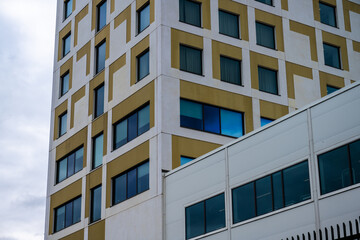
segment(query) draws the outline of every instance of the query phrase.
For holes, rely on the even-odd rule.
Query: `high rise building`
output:
[[[165,239],[163,177],[165,173],[258,128],[334,91],[360,79],[360,3],[356,0],[105,0],[58,0],[55,49],[46,213],[45,239],[97,239]]]

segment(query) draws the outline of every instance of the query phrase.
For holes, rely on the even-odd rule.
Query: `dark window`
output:
[[[259,90],[265,92],[277,95],[278,93],[277,73],[277,71],[258,66],[258,70],[259,86]]]
[[[232,137],[239,137],[244,134],[243,123],[243,113],[228,110],[217,107],[194,102],[188,100],[182,99],[180,101],[180,126],[203,131],[224,135]]]
[[[336,9],[335,7],[322,2],[319,2],[320,14],[320,22],[331,26],[336,27]]]
[[[335,149],[323,154],[318,156],[320,177],[321,189],[321,194],[325,194],[334,191],[347,187],[354,184],[360,183],[360,140]]]
[[[67,112],[63,113],[63,114],[59,116],[59,137],[63,135],[67,132]]]
[[[137,81],[139,81],[141,80],[149,74],[149,51],[148,49],[138,56],[137,57]]]
[[[140,135],[149,130],[150,126],[150,106],[148,105],[131,114],[124,119],[115,124],[114,125],[114,149],[118,148]]]
[[[202,75],[202,50],[196,49],[191,47],[183,46],[185,45],[180,45],[180,70],[200,75]]]
[[[272,0],[255,0],[257,1],[268,5],[272,6]]]
[[[241,62],[238,60],[237,60],[222,56],[220,56],[220,64],[221,80],[229,83],[238,84],[236,85],[241,85]]]
[[[106,50],[106,43],[105,41],[96,46],[96,74],[103,70],[105,68]]]
[[[91,198],[90,217],[90,222],[94,222],[100,219],[101,219],[101,199],[102,187],[101,185],[91,189]]]
[[[327,91],[327,95],[328,95],[338,90],[339,90],[339,88],[328,85],[326,87]]]
[[[72,0],[66,0],[68,1],[64,1],[64,19],[68,18],[71,15],[72,11]]]
[[[216,196],[188,207],[185,209],[186,219],[186,239],[188,239],[223,228],[226,226],[225,221],[225,210],[224,193]]]
[[[64,95],[64,94],[68,92],[69,88],[69,75],[70,77],[69,71],[67,72],[63,75],[61,76],[60,83],[60,97]]]
[[[117,176],[112,179],[113,192],[112,196],[112,206],[141,193],[149,189],[149,161],[141,164],[136,167],[129,170]]]
[[[274,120],[262,117],[260,119],[261,123],[261,127],[262,126],[268,125],[267,124],[272,122]]]
[[[256,22],[256,35],[257,45],[263,46],[266,47],[273,49],[275,49],[275,38],[274,27],[269,25],[264,24],[259,22]]]
[[[330,45],[325,43],[323,43],[324,53],[325,65],[340,69],[341,68],[340,53],[340,48],[335,46]]]
[[[190,24],[196,26],[201,27],[201,3],[189,0],[179,0],[180,20],[182,22]]]
[[[92,165],[92,169],[94,169],[102,165],[103,155],[103,135],[101,132],[101,134],[93,138],[93,148]]]
[[[75,199],[68,202],[63,205],[56,208],[55,209],[54,228],[54,232],[57,232],[78,222],[80,222],[81,218],[81,197],[79,197]]]
[[[97,31],[101,30],[106,24],[106,7],[107,3],[108,2],[104,1],[97,5]]]
[[[71,33],[67,34],[62,40],[63,48],[63,57],[69,53],[70,52],[71,38]]]
[[[104,110],[104,85],[102,85],[100,86],[94,90],[95,99],[95,103],[94,106],[95,107],[94,111],[95,113],[94,118],[96,118],[101,115],[103,114]]]
[[[180,156],[180,165],[183,165],[193,160],[194,158],[182,156]]]
[[[75,151],[69,154],[57,162],[57,166],[56,183],[58,183],[78,172],[83,169],[83,146]]]
[[[231,37],[238,38],[239,38],[239,19],[238,15],[219,10],[219,31],[220,33]]]
[[[146,5],[139,10],[138,11],[137,13],[138,17],[138,33],[142,32],[145,29],[150,25],[150,6],[148,2]]]
[[[309,179],[308,162],[306,161],[256,180],[232,190],[233,218],[233,223],[237,223],[258,216],[310,199],[310,186]]]

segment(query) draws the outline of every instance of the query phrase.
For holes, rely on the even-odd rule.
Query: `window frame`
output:
[[[237,39],[240,39],[241,41],[241,29],[240,25],[241,27],[240,20],[240,15],[236,14],[237,13],[230,12],[226,10],[218,8],[220,9],[218,9],[219,21],[219,34],[223,35]],[[220,12],[224,12],[223,13],[235,16],[237,19],[236,23],[237,25],[237,35],[236,37],[225,33],[221,32],[220,27],[221,23],[220,25]]]
[[[269,94],[275,95],[276,96],[280,96],[279,87],[279,79],[278,72],[280,71],[276,70],[260,65],[257,66],[258,74],[258,79],[259,87],[259,91]],[[260,83],[259,68],[266,69],[264,70],[269,70],[275,72],[276,80],[276,91],[277,89],[276,93],[268,92],[269,91],[260,90]]]
[[[100,42],[100,43],[95,46],[95,76],[102,72],[106,67],[105,65],[106,61],[106,39],[104,39],[104,40]],[[105,66],[101,69],[97,69],[99,68],[98,64],[99,66],[99,50],[101,46],[102,48],[103,44],[105,44],[104,65]]]
[[[238,59],[233,58],[225,55],[221,55],[220,53],[220,79],[223,83],[224,82],[235,85],[243,87],[244,85],[243,86],[242,75],[242,61]],[[224,81],[221,77],[221,71],[222,73],[221,66],[221,58],[226,58],[231,60],[234,61],[238,62],[239,66],[240,79],[240,83],[239,84],[226,81]]]
[[[333,27],[338,28],[337,12],[337,8],[335,4],[335,6],[322,1],[319,1],[319,7],[320,19],[320,23],[325,24],[325,25]],[[321,18],[321,5],[324,5],[328,7],[331,7],[333,11],[334,15],[334,17],[335,25],[333,25],[323,22]]]
[[[101,212],[102,189],[102,184],[100,184],[90,189],[90,210],[89,223],[94,223],[101,220]],[[94,219],[93,213],[94,214],[93,210],[94,204],[94,191],[100,188],[101,189],[100,200],[100,217],[98,219]]]
[[[181,20],[181,8],[180,1],[182,0],[179,0],[179,22],[191,25],[192,26],[193,26],[197,27],[202,28],[203,21],[202,20],[202,2],[192,1],[194,0],[183,0],[185,5],[185,3],[186,1],[189,2],[196,4],[199,6],[199,13],[200,25],[197,25],[192,23],[186,22],[186,9],[184,7],[184,17],[185,19],[183,20]]]
[[[99,117],[104,114],[105,100],[105,88],[104,83],[102,83],[96,87],[93,91],[94,91],[94,114],[93,118],[95,119]],[[99,104],[97,104],[99,99],[98,98],[98,92],[102,87],[103,91],[102,107],[103,108],[101,113],[98,113],[99,108],[98,110],[97,106]]]
[[[60,77],[60,81],[59,94],[59,98],[60,98],[66,94],[66,92],[67,94],[69,90],[70,76],[70,72],[69,70],[67,71],[62,75]],[[68,87],[67,91],[64,92],[63,90],[64,86],[64,79],[67,75],[68,77]]]
[[[327,95],[331,94],[335,92],[341,88],[339,88],[329,84],[326,84]],[[329,92],[329,89],[331,89],[331,92]]]
[[[73,150],[69,153],[64,156],[58,160],[56,161],[55,172],[55,185],[64,181],[70,177],[83,170],[83,167],[80,170],[76,171],[76,167],[75,169],[76,163],[76,152],[80,150],[81,149],[83,149],[82,166],[83,166],[84,160],[84,145],[81,145]],[[66,166],[67,164],[66,171],[66,176],[63,180],[59,181],[59,166],[60,162],[64,161],[66,158]],[[68,157],[74,154],[74,172],[72,175],[68,175]]]
[[[53,218],[54,223],[53,228],[53,233],[56,233],[61,231],[71,226],[80,222],[81,222],[81,217],[80,217],[80,220],[76,222],[72,222],[71,224],[67,226],[65,224],[64,228],[58,229],[56,229],[57,222],[56,213],[58,209],[65,206],[65,210],[67,205],[71,203],[72,203],[72,215],[74,215],[74,204],[73,204],[76,200],[80,199],[80,216],[81,216],[82,194],[60,205],[53,209],[53,213],[54,219]],[[64,215],[65,223],[66,221],[66,209]]]
[[[148,48],[146,49],[138,55],[136,57],[136,69],[137,75],[136,79],[137,81],[136,83],[147,77],[149,74],[150,76],[150,49]],[[140,58],[142,57],[146,54],[148,53],[148,61],[149,67],[148,65],[149,70],[148,73],[141,78],[140,77]]]
[[[107,14],[107,0],[103,0],[98,4],[96,6],[96,33],[100,31],[108,24],[106,24],[107,20],[106,22]],[[100,26],[100,19],[101,15],[100,12],[101,12],[100,10],[102,6],[104,6],[105,4],[105,24],[102,26]]]
[[[274,119],[273,119],[265,117],[260,116],[260,121],[261,127],[265,126],[269,124],[274,121],[276,120]],[[262,124],[262,119],[266,120],[264,121],[269,121],[269,122],[263,125]]]
[[[65,21],[70,15],[71,17],[71,15],[73,11],[72,7],[73,3],[71,2],[74,0],[67,0],[65,1],[64,2],[64,8],[63,21]],[[68,7],[68,4],[71,3],[70,5],[71,7],[71,11],[69,15],[67,15],[69,5]]]
[[[200,49],[186,44],[180,43],[179,48],[179,70],[182,71],[193,74],[200,76],[204,76],[203,69],[203,49]],[[200,68],[201,73],[192,72],[186,69],[182,69],[181,64],[181,47],[182,47],[198,51],[200,52],[200,64],[201,70]]]
[[[139,34],[149,27],[150,25],[150,1],[148,1],[136,11],[137,13],[137,34]],[[141,14],[144,9],[146,8],[149,7],[149,18],[148,22],[149,21],[147,26],[143,29],[142,30],[140,29],[141,25]]]
[[[271,27],[273,31],[272,30],[273,34],[273,38],[274,46],[273,48],[271,47],[260,44],[259,43],[256,35],[256,45],[264,47],[270,49],[277,50],[276,33],[276,26],[260,21],[257,21],[256,19],[255,24],[255,32],[257,36],[257,33],[257,24],[263,25],[267,27]]]
[[[65,35],[62,39],[62,58],[63,58],[71,52],[71,31]],[[66,47],[66,43],[69,38],[69,49],[66,53],[65,51]]]
[[[59,138],[67,133],[67,110],[65,111],[61,114],[58,117],[58,138]],[[66,128],[63,130],[65,130],[62,134],[62,128],[63,118],[66,114],[66,120],[65,118],[66,124]]]
[[[190,162],[194,160],[195,158],[196,160],[196,158],[185,156],[187,155],[180,155],[180,166],[181,166]],[[181,164],[181,158],[185,158],[189,160],[188,162]]]
[[[254,0],[257,2],[270,6],[274,7],[274,3],[273,0],[269,0],[272,2],[269,4],[264,2],[260,0]]]
[[[330,43],[326,42],[323,41],[323,45],[324,61],[324,65],[330,67],[337,69],[342,70],[342,63],[341,59],[342,61],[341,54],[341,47],[339,46],[334,45]],[[337,50],[339,65],[339,67],[334,66],[332,65],[326,64],[325,51],[325,45],[330,46],[328,47],[336,48]]]
[[[102,164],[101,164],[97,166],[95,166],[96,146],[95,147],[96,143],[96,141],[101,135],[104,139],[104,135],[103,132],[100,132],[100,133],[96,135],[93,137],[92,138],[92,151],[91,166],[91,170],[94,170],[102,166]],[[103,147],[101,150],[101,155],[102,159],[101,163],[103,163]],[[104,144],[104,140],[103,138],[102,145]]]

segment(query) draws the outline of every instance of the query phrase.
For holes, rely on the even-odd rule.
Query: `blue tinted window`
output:
[[[275,49],[275,42],[274,27],[262,23],[256,22],[256,36],[257,44],[261,46],[267,47],[273,49]]]
[[[94,169],[101,165],[102,165],[103,155],[103,134],[101,134],[93,139],[93,156],[92,169]]]
[[[277,71],[265,68],[258,66],[258,70],[259,86],[259,90],[265,92],[273,94],[278,94],[277,75]]]
[[[206,105],[204,105],[204,130],[209,132],[216,133],[220,133],[220,110],[219,108]]]
[[[239,137],[243,135],[244,134],[243,129],[243,117],[242,113],[235,112],[223,109],[222,108],[220,113],[221,117],[221,134],[234,137]]]
[[[56,183],[58,183],[71,176],[81,170],[82,170],[83,166],[83,147],[82,147],[76,151],[69,154],[62,159],[57,162],[57,170]]]
[[[126,143],[127,143],[127,121],[126,119],[122,121],[115,126],[115,144],[114,142],[115,149],[118,148]]]
[[[340,88],[333,87],[328,85],[326,86],[327,90],[327,95],[328,95],[338,90]]]
[[[69,53],[70,52],[71,38],[71,34],[69,34],[63,38],[63,57]]]
[[[353,184],[360,183],[360,141],[357,141],[349,145],[350,154],[351,162],[351,166],[353,178]]]
[[[255,194],[254,189],[254,183],[250,183],[243,186],[236,188],[232,190],[232,194],[233,214],[233,223],[235,223],[243,221],[252,218],[256,216],[255,204],[255,200],[254,198]]]
[[[67,175],[70,176],[74,174],[74,170],[75,158],[75,154],[72,154],[68,156],[67,159],[68,162],[67,163],[68,167],[67,165]]]
[[[60,96],[62,96],[66,93],[68,92],[69,88],[69,72],[65,73],[61,78],[60,83]]]
[[[205,233],[205,223],[204,214],[205,216],[204,209],[204,202],[201,202],[186,208],[186,239],[188,239],[201,235]]]
[[[137,114],[135,114],[131,115],[128,119],[128,141],[130,141],[137,137],[138,134],[137,133],[138,124],[137,123]]]
[[[64,228],[65,228],[65,206],[64,206],[57,208],[55,211],[55,232],[56,232]]]
[[[67,158],[64,159],[58,162],[57,171],[58,169],[57,176],[57,182],[60,182],[67,178]]]
[[[150,25],[150,6],[148,3],[146,6],[141,9],[138,13],[138,33],[142,32],[142,31]]]
[[[272,0],[255,0],[257,1],[265,4],[273,6],[272,5]]]
[[[136,195],[137,191],[136,176],[136,169],[133,169],[127,173],[127,198],[130,198]]]
[[[236,60],[222,56],[220,58],[220,64],[221,80],[226,82],[231,83],[238,85],[241,85],[241,70],[240,65],[241,65],[239,60]]]
[[[102,85],[96,89],[95,90],[95,114],[94,118],[95,118],[101,115],[104,111],[104,85]]]
[[[140,193],[149,189],[149,162],[146,163],[138,167],[137,178],[137,193]]]
[[[119,177],[114,178],[113,185],[113,204],[116,204],[125,200],[126,200],[127,192],[127,186],[126,179],[127,175],[125,173],[124,175],[120,175]]]
[[[323,23],[331,26],[336,27],[336,14],[335,7],[321,2],[319,2],[320,14],[320,19],[321,23]]]
[[[71,15],[72,11],[72,0],[68,0],[64,2],[64,17],[65,19],[69,17]]]
[[[65,227],[67,227],[73,224],[73,202],[71,202],[65,205]]]
[[[224,193],[219,195],[211,198],[205,201],[205,217],[206,229],[206,233],[220,229],[225,227],[225,212]]]
[[[96,74],[103,70],[105,67],[106,49],[106,42],[104,42],[102,43],[96,47]]]
[[[98,31],[102,29],[106,24],[106,5],[107,5],[106,1],[104,1],[98,5],[97,8],[97,29]]]
[[[81,198],[78,198],[73,201],[73,223],[76,223],[80,221],[81,219]]]
[[[150,107],[149,105],[145,107],[138,112],[138,135],[140,135],[145,132],[149,130],[150,122]]]
[[[83,148],[81,148],[75,152],[75,172],[77,172],[81,170],[82,170],[83,166]]]
[[[340,54],[339,47],[334,46],[324,43],[323,42],[324,53],[325,65],[340,69],[341,67],[340,58]]]
[[[192,73],[200,75],[202,75],[202,50],[200,50],[182,45],[180,45],[180,70],[186,71]]]
[[[81,197],[80,197],[70,201],[63,205],[55,209],[55,217],[54,222],[55,220],[55,226],[54,231],[57,232],[80,221],[81,207]]]
[[[255,182],[256,196],[257,215],[260,215],[265,214],[272,211],[272,193],[271,176],[267,176],[258,180]]]
[[[181,99],[180,102],[180,123],[181,127],[188,127],[193,129],[202,130],[203,130],[203,120],[202,105],[198,103],[192,102],[185,100]]]
[[[193,160],[194,158],[187,157],[181,156],[180,159],[180,165],[183,165]]]
[[[97,187],[91,190],[91,210],[90,221],[93,222],[98,220],[101,219],[101,195],[102,187],[100,186]]]
[[[225,35],[230,36],[235,38],[239,38],[239,23],[238,16],[230,13],[219,10],[219,32]]]
[[[182,22],[183,22],[196,26],[201,27],[201,3],[196,2],[189,0],[179,0],[180,20]]]
[[[261,126],[264,126],[272,122],[274,120],[270,119],[261,117],[260,119],[261,121]]]
[[[272,175],[273,194],[274,204],[274,210],[280,209],[284,207],[283,196],[283,191],[282,176],[282,172],[278,172],[273,174]]]
[[[139,81],[145,77],[149,74],[149,50],[145,50],[147,51],[141,55],[137,57],[138,71],[138,81]]]
[[[66,112],[60,116],[59,119],[59,137],[65,134],[67,130],[67,112]]]

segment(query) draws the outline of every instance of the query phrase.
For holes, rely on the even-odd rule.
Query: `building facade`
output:
[[[359,79],[360,73],[360,2],[356,0],[198,0],[58,0],[57,13],[48,176],[45,239],[119,239],[165,239],[164,201],[163,178],[164,173],[227,143]]]

